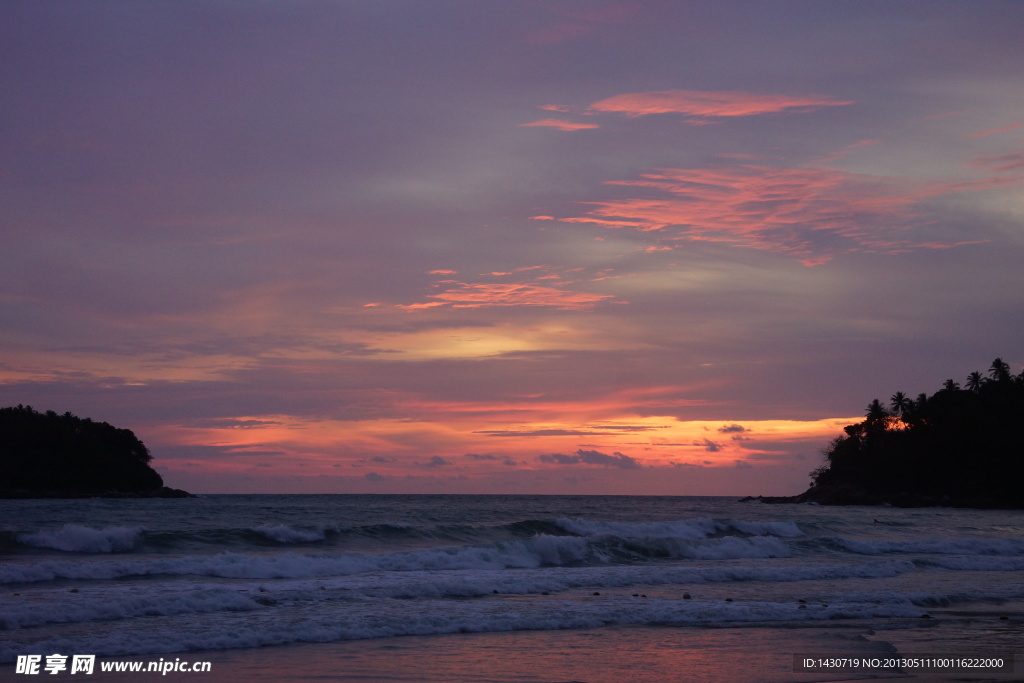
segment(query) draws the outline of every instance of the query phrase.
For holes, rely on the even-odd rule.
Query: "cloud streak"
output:
[[[544,119],[528,123],[518,124],[522,127],[549,127],[564,131],[572,131],[601,128],[599,124],[575,122],[558,119]]]
[[[590,223],[609,228],[630,228],[638,231],[658,233],[658,241],[669,243],[688,241],[720,242],[791,255],[809,266],[825,262],[838,250],[898,253],[916,249],[945,248],[978,242],[974,241],[916,241],[906,238],[904,230],[926,222],[920,203],[929,198],[1007,184],[1000,178],[964,183],[924,183],[817,167],[793,168],[755,164],[686,169],[668,167],[633,180],[607,181],[606,185],[627,189],[635,196],[580,203],[593,207],[584,214],[557,219],[569,223]]]
[[[994,129],[980,131],[969,134],[969,137],[981,137],[1013,130],[1024,127],[1024,123],[1018,123]]]
[[[620,113],[632,118],[657,114],[674,113],[688,115],[699,121],[713,119],[753,116],[782,112],[803,113],[814,111],[822,107],[845,106],[854,104],[853,100],[839,100],[827,95],[791,96],[772,94],[760,94],[738,91],[668,90],[621,94],[590,104],[590,111],[606,113]]]
[[[579,449],[573,454],[569,455],[556,453],[537,456],[541,462],[565,465],[587,464],[626,469],[639,469],[643,466],[635,459],[616,451],[611,455],[594,450]]]
[[[630,425],[623,426],[603,426],[586,429],[546,429],[524,430],[487,430],[474,432],[491,436],[506,437],[564,436],[607,436],[628,433],[636,433],[668,428],[664,426]]]
[[[504,307],[549,307],[561,310],[588,311],[602,301],[614,298],[613,295],[575,291],[527,283],[476,283],[444,281],[448,288],[439,293],[427,295],[432,301],[397,306],[409,310],[447,306],[458,309]],[[490,275],[498,276],[507,275],[511,273],[494,273]]]

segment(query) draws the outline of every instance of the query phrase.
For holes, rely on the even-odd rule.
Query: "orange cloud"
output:
[[[420,303],[404,305],[398,304],[397,307],[408,310],[413,310],[431,308],[445,305],[441,302],[424,302]]]
[[[840,106],[853,104],[853,101],[839,100],[823,95],[796,97],[781,95],[762,95],[737,91],[713,91],[667,90],[617,95],[594,103],[589,108],[594,111],[623,113],[631,118],[653,114],[670,113],[685,114],[703,119],[721,117],[749,116],[787,111],[805,112],[824,106]]]
[[[481,273],[480,277],[502,278],[517,277],[520,282],[463,282],[452,279],[440,279],[433,285],[442,291],[427,296],[435,301],[396,306],[408,310],[447,306],[454,308],[470,308],[527,306],[552,307],[564,310],[590,310],[596,304],[610,298],[614,295],[575,291],[564,289],[574,281],[565,279],[565,274],[584,270],[579,268],[559,273],[557,267],[542,264],[511,268],[506,270]],[[607,277],[608,268],[597,275]],[[439,274],[454,271],[431,271]],[[544,217],[549,220],[556,220],[550,217]]]
[[[413,304],[402,308],[421,308],[448,304],[455,308],[469,308],[523,306],[549,306],[564,310],[590,310],[596,303],[612,297],[608,295],[569,291],[529,284],[507,283],[458,283],[457,287],[429,296],[440,301],[427,304]]]
[[[825,168],[785,168],[749,164],[698,169],[665,169],[628,181],[609,181],[610,185],[645,189],[642,197],[582,202],[594,208],[582,215],[558,219],[568,223],[591,223],[610,228],[629,228],[646,232],[660,232],[659,242],[694,241],[728,242],[737,245],[789,254],[811,266],[827,261],[834,247],[827,245],[839,236],[853,243],[852,249],[895,252],[918,248],[936,248],[938,242],[915,243],[897,234],[918,221],[915,205],[927,198],[951,193],[993,187],[1010,180],[991,179],[955,184],[925,184],[851,173]],[[651,189],[662,196],[652,196]]]
[[[571,131],[589,129],[595,129],[601,127],[597,124],[573,122],[557,119],[544,119],[538,121],[520,124],[519,125],[523,127],[550,127],[565,131]]]

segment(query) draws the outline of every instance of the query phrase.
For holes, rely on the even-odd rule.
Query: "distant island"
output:
[[[964,388],[951,379],[945,381],[943,388],[930,396],[923,393],[912,399],[900,391],[892,396],[888,407],[876,398],[867,407],[865,421],[845,427],[845,434],[835,438],[823,452],[826,462],[811,473],[812,486],[801,495],[777,497],[762,496],[742,498],[770,503],[816,503],[826,505],[890,505],[902,507],[938,506],[1010,509],[1024,509],[1024,371],[1013,376],[1008,365],[999,357],[992,362],[987,377],[976,371],[969,375]]]
[[[68,412],[60,415],[53,411],[41,413],[28,406],[0,408],[0,498],[173,497],[191,497],[190,493],[164,486],[162,478],[149,464],[152,458],[146,446],[129,430],[116,428],[107,423],[80,418]]]

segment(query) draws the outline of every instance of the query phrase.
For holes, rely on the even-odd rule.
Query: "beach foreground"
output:
[[[1001,657],[1008,662],[1024,650],[1024,513],[1016,511],[762,505],[721,498],[449,496],[213,496],[201,499],[4,501],[0,548],[0,677],[24,680],[16,665],[32,657],[47,680],[442,681],[773,681],[832,681],[908,677],[924,680],[1023,680],[1024,671],[922,670],[920,664],[890,665],[890,658]],[[172,667],[179,663],[210,662],[209,671],[135,673],[109,668],[115,661]],[[93,674],[45,671],[49,655],[96,657]],[[835,668],[838,658],[857,658],[855,667]],[[816,663],[812,671],[796,668],[806,659]]]

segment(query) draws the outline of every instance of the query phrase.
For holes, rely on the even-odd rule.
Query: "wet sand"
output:
[[[543,683],[594,683],[698,681],[719,682],[745,681],[770,683],[869,680],[1024,680],[1024,658],[1018,658],[1016,674],[901,674],[893,671],[802,673],[793,671],[794,654],[823,654],[871,657],[892,654],[894,643],[900,653],[959,652],[985,644],[1024,651],[1021,624],[1003,624],[995,631],[931,628],[911,628],[874,633],[852,622],[828,627],[788,628],[766,627],[721,628],[695,627],[610,627],[584,630],[436,635],[316,644],[302,644],[244,650],[195,652],[164,655],[163,660],[210,661],[211,673],[101,673],[98,666],[92,676],[68,675],[46,676],[46,680],[128,681],[132,680],[285,682],[290,681],[423,681],[431,683],[478,683],[496,681]],[[29,680],[23,676],[14,676],[13,665],[5,665],[0,674],[3,680]],[[157,656],[122,659],[140,661],[159,661]]]

